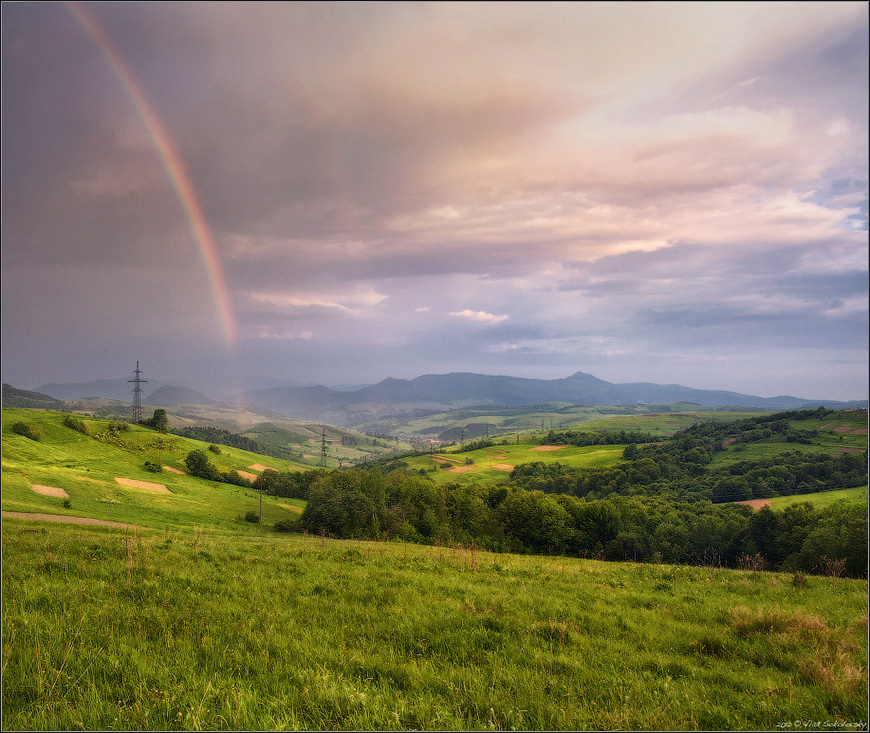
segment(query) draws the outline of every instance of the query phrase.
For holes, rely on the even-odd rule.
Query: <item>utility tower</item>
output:
[[[326,467],[326,458],[328,449],[326,439],[326,431],[324,426],[322,430],[320,465],[323,469]]]
[[[132,390],[134,398],[133,415],[133,422],[138,423],[141,419],[141,400],[142,390],[139,384],[146,383],[148,381],[140,378],[141,371],[139,368],[139,361],[137,360],[136,368],[134,371],[134,379],[126,381],[134,384],[133,390]]]

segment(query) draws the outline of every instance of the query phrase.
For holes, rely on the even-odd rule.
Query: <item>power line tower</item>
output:
[[[134,379],[126,381],[134,384],[133,390],[132,390],[134,398],[133,415],[133,422],[138,423],[141,419],[141,400],[142,390],[139,384],[146,383],[148,381],[140,378],[141,371],[139,368],[139,361],[137,360],[136,368],[134,371]]]
[[[326,436],[326,431],[324,426],[322,429],[321,451],[320,462],[320,467],[325,468],[326,466],[327,447]]]

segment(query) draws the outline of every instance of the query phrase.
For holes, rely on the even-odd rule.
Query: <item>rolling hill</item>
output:
[[[311,419],[328,419],[336,425],[355,425],[372,418],[393,415],[410,416],[480,405],[521,406],[558,402],[571,404],[604,405],[665,404],[680,402],[691,403],[700,407],[745,407],[767,410],[801,409],[822,404],[834,408],[866,406],[866,401],[849,403],[785,396],[766,398],[727,391],[701,390],[675,385],[661,385],[650,383],[613,384],[580,371],[567,378],[547,380],[462,373],[420,376],[412,380],[388,378],[377,384],[351,392],[341,392],[324,387],[284,387],[249,391],[235,398],[251,405]]]

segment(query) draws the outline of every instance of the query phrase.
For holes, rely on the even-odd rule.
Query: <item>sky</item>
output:
[[[286,382],[345,385],[460,371],[552,379],[582,371],[612,382],[650,382],[813,399],[868,398],[868,4],[864,2],[346,3],[24,3],[2,3],[2,381],[18,388],[128,376],[139,359],[144,375],[218,395]]]

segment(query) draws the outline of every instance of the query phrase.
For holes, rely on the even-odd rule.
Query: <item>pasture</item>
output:
[[[867,581],[825,577],[533,556],[494,555],[469,549],[336,541],[300,536],[253,537],[188,529],[130,531],[3,519],[3,709],[5,730],[404,729],[476,730],[643,729],[773,730],[796,720],[867,729]]]
[[[89,431],[87,435],[65,425],[63,413],[21,409],[3,409],[3,511],[57,514],[93,518],[159,528],[188,528],[195,525],[215,530],[260,531],[258,525],[238,520],[249,511],[259,512],[260,498],[257,491],[239,486],[203,480],[186,474],[185,458],[191,450],[203,449],[211,461],[222,471],[236,470],[255,476],[260,473],[251,466],[285,468],[287,464],[264,456],[224,446],[216,453],[209,451],[206,444],[132,425],[124,432],[111,432],[109,421],[79,417]],[[297,517],[302,501],[263,496],[262,500],[263,524]],[[20,420],[40,431],[39,441],[34,441],[14,432],[10,427]],[[54,496],[32,489],[34,485],[63,490],[69,498]],[[166,467],[158,474],[145,469],[146,461]],[[162,485],[166,491],[147,490],[134,482]]]
[[[496,484],[507,481],[510,472],[517,465],[539,461],[550,463],[557,462],[567,466],[581,466],[591,468],[611,466],[621,461],[625,446],[540,446],[535,439],[525,439],[520,442],[493,446],[472,451],[439,453],[403,459],[411,470],[424,471],[437,483],[441,484],[449,482],[462,483]]]

